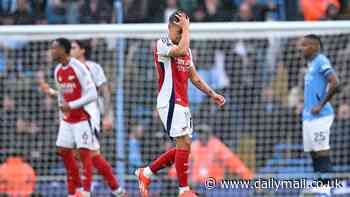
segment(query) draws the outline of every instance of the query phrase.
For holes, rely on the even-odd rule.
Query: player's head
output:
[[[203,124],[201,125],[199,125],[196,129],[197,133],[199,134],[198,137],[199,141],[204,145],[207,145],[209,141],[210,137],[212,133],[212,129],[209,125]]]
[[[75,58],[79,59],[83,58],[85,59],[89,59],[90,55],[90,50],[91,50],[89,41],[87,40],[75,40],[71,42],[71,46],[70,55]]]
[[[179,21],[179,17],[178,19],[177,15],[183,13],[181,14],[186,14],[186,13],[180,10],[178,10],[172,14],[169,18],[168,28],[169,36],[169,37],[174,44],[178,44],[181,39],[182,32],[182,28],[178,25],[175,23]]]
[[[311,34],[304,36],[302,40],[301,41],[301,47],[303,54],[305,58],[310,58],[314,56],[317,53],[322,50],[323,46],[320,37],[314,34]]]
[[[65,38],[57,38],[59,39],[55,39],[52,43],[51,49],[52,57],[54,61],[59,61],[64,57],[65,57],[69,56],[71,48],[71,44],[69,40]]]

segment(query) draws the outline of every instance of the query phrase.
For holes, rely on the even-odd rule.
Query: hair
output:
[[[91,49],[90,40],[74,40],[73,42],[77,43],[77,44],[80,48],[85,50],[85,51],[84,55],[85,59],[90,59],[91,55]]]
[[[309,34],[305,36],[305,38],[313,40],[318,42],[320,46],[320,50],[322,51],[323,49],[323,45],[322,41],[320,37],[314,34]]]
[[[173,24],[171,23],[178,22],[179,21],[178,17],[176,15],[180,14],[181,13],[185,14],[187,17],[189,16],[185,13],[185,12],[181,10],[178,10],[176,11],[172,14],[170,15],[169,20],[169,24]]]
[[[58,38],[54,41],[58,42],[59,46],[63,48],[66,54],[70,54],[71,47],[71,43],[68,39],[64,38]]]

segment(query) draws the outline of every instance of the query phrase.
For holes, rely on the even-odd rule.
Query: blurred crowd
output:
[[[191,16],[191,21],[196,22],[245,21],[260,21],[275,20],[280,21],[311,20],[340,20],[349,19],[350,15],[350,5],[347,0],[321,0],[317,1],[309,0],[151,0],[123,0],[123,19],[124,23],[137,23],[166,22],[169,15],[177,9],[181,9],[187,12]],[[2,0],[0,3],[0,24],[5,25],[44,24],[84,24],[115,23],[117,14],[121,11],[116,9],[115,2],[119,0]]]
[[[237,153],[253,172],[259,171],[274,156],[276,144],[301,144],[301,116],[303,101],[303,75],[305,71],[305,63],[296,45],[297,37],[271,40],[265,39],[226,40],[200,40],[192,41],[191,45],[194,61],[199,73],[210,86],[225,95],[227,103],[223,109],[216,108],[207,97],[190,84],[189,91],[190,103],[195,125],[207,124],[212,128],[211,132]],[[0,126],[1,158],[2,162],[9,156],[20,153],[25,156],[40,174],[52,174],[59,163],[55,154],[55,143],[58,121],[57,101],[45,95],[38,86],[38,81],[43,79],[53,85],[53,71],[54,67],[49,50],[50,43],[46,41],[13,41],[1,42],[0,53]],[[169,146],[167,137],[164,132],[154,107],[156,99],[157,85],[152,55],[154,40],[127,39],[124,54],[124,116],[125,124],[129,172],[146,162],[151,160]],[[350,158],[343,150],[349,148],[348,143],[344,143],[350,136],[347,131],[350,127],[349,85],[345,84],[343,92],[333,102],[337,115],[332,138],[335,150],[334,159],[337,164],[350,167]],[[330,58],[339,75],[341,81],[346,82],[350,75],[350,34],[323,36],[325,52]],[[92,50],[92,59],[103,65],[103,67],[114,91],[117,84],[115,76],[117,65],[116,48],[110,47],[105,39],[91,40]],[[115,134],[107,131],[103,136],[102,143],[108,159],[115,161],[119,157],[115,154]],[[113,91],[113,102],[116,95]]]
[[[297,38],[271,38],[219,40],[191,40],[192,53],[198,72],[211,87],[225,95],[227,102],[224,108],[216,108],[207,97],[198,91],[193,85],[189,86],[190,105],[195,125],[194,150],[207,152],[207,158],[197,159],[207,161],[202,171],[191,175],[194,182],[202,172],[210,173],[210,169],[218,168],[226,170],[214,172],[222,176],[251,177],[265,169],[275,170],[268,165],[275,159],[296,159],[300,161],[304,158],[301,147],[292,155],[290,150],[280,149],[292,145],[301,145],[301,115],[303,104],[303,75],[305,71],[305,62],[297,48]],[[4,162],[13,155],[19,155],[32,166],[38,175],[55,175],[63,173],[63,168],[56,155],[54,146],[57,132],[58,120],[57,101],[45,95],[38,87],[38,80],[46,80],[53,86],[53,71],[55,63],[50,59],[50,41],[26,41],[7,39],[0,42],[0,162]],[[154,73],[153,52],[154,40],[134,39],[126,39],[124,54],[124,110],[126,159],[115,154],[116,141],[114,132],[104,132],[102,136],[102,151],[112,163],[121,160],[126,161],[127,171],[131,175],[135,168],[147,163],[172,145],[165,133],[154,108],[157,89],[157,80]],[[235,21],[298,20],[325,20],[348,19],[350,11],[350,2],[338,0],[322,0],[316,1],[304,0],[173,0],[124,0],[124,22],[129,23],[156,22],[166,22],[170,13],[177,9],[182,9],[189,13],[193,22]],[[60,24],[115,23],[116,12],[113,6],[113,0],[0,0],[0,23],[4,25],[21,24]],[[350,85],[345,83],[342,92],[333,102],[337,117],[332,130],[331,143],[335,172],[350,172],[350,164],[349,146],[350,112]],[[350,77],[350,34],[338,34],[330,36],[322,36],[324,51],[331,60],[342,82],[346,82]],[[92,48],[91,59],[102,64],[113,90],[116,89],[118,61],[116,44],[107,39],[92,39],[90,43]],[[232,166],[230,161],[234,161],[240,166]],[[301,162],[302,170],[306,170],[305,165]],[[282,168],[287,173],[288,165]],[[113,91],[113,102],[117,94]],[[285,151],[289,154],[276,154]]]

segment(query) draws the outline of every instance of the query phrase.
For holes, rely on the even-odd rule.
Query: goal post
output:
[[[101,24],[97,25],[47,25],[25,26],[0,26],[0,76],[1,120],[0,147],[2,164],[9,156],[20,155],[32,166],[37,175],[37,192],[51,196],[58,196],[64,190],[64,169],[61,161],[55,154],[55,143],[58,127],[58,110],[56,100],[45,96],[38,88],[38,79],[43,77],[53,86],[53,69],[55,65],[49,53],[50,43],[54,38],[63,37],[70,39],[90,39],[92,48],[91,59],[101,64],[105,71],[112,90],[114,125],[114,132],[102,132],[101,151],[112,164],[115,170],[119,172],[117,162],[123,162],[126,166],[124,172],[117,175],[125,181],[125,186],[130,193],[137,195],[137,187],[132,172],[136,167],[146,165],[173,144],[164,132],[156,112],[157,79],[153,62],[153,49],[156,40],[167,35],[167,24],[120,24],[110,25]],[[214,89],[225,96],[227,103],[223,108],[216,107],[207,96],[203,94],[192,85],[189,85],[190,108],[194,121],[194,141],[200,140],[199,128],[210,128],[209,133],[221,141],[229,150],[231,154],[241,159],[242,165],[251,171],[255,177],[267,178],[278,177],[285,179],[308,178],[313,177],[310,157],[302,151],[301,118],[303,96],[303,75],[305,71],[305,63],[297,46],[298,39],[302,36],[310,33],[320,35],[324,45],[324,52],[330,59],[339,76],[341,82],[346,82],[350,76],[350,21],[333,21],[329,22],[270,22],[228,23],[191,23],[190,28],[191,48],[194,62],[199,74]],[[331,130],[331,143],[334,177],[350,178],[350,157],[349,153],[350,125],[349,86],[345,84],[341,93],[331,100],[337,116]],[[240,178],[239,168],[226,164],[224,153],[204,148],[207,154],[201,156],[204,161],[199,176],[210,176],[210,167],[216,166],[224,169],[224,178]],[[167,178],[168,170],[163,170],[151,190],[154,195],[176,196],[177,183],[175,178]],[[94,194],[102,196],[108,194],[108,190],[98,178],[94,185]],[[226,193],[213,193],[214,196],[234,196],[236,191],[231,190]],[[195,172],[190,168],[190,181],[193,186],[199,185],[193,177]],[[118,147],[125,147],[124,156],[116,155]],[[117,80],[121,70],[124,80]],[[117,95],[118,87],[123,89],[122,94]],[[123,110],[115,113],[122,104]],[[125,136],[121,140],[116,136]]]

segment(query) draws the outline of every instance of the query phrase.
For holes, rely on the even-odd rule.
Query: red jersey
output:
[[[188,98],[188,85],[189,73],[190,69],[193,65],[192,56],[190,50],[184,57],[170,57],[169,54],[170,50],[173,46],[169,38],[164,39],[157,40],[157,44],[154,50],[154,61],[158,72],[159,78],[159,84],[157,100],[157,106],[158,108],[166,106],[170,103],[173,104],[175,103],[188,108],[189,103]]]
[[[67,65],[63,65],[59,64],[56,68],[55,73],[55,80],[58,86],[59,92],[59,100],[69,103],[75,102],[82,98],[84,92],[91,87],[96,89],[92,80],[90,74],[87,70],[86,66],[77,60],[72,57]],[[74,123],[90,119],[90,114],[85,110],[84,105],[76,108],[75,107],[70,111],[63,114],[63,120],[70,123]]]

